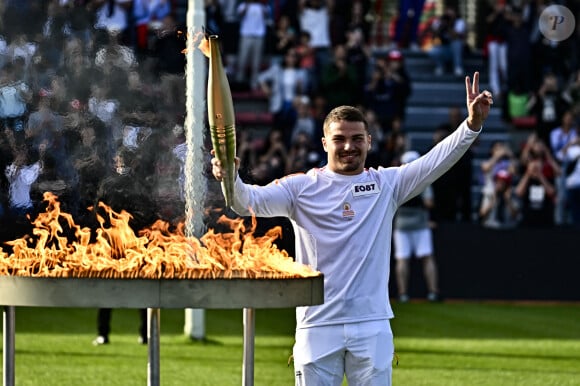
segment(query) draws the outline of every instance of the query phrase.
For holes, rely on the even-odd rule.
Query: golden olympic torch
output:
[[[232,96],[227,77],[223,66],[222,59],[219,47],[219,39],[217,35],[211,35],[205,39],[200,46],[202,51],[209,57],[209,74],[207,90],[208,122],[209,121],[211,139],[215,155],[220,161],[225,172],[225,174],[221,182],[222,189],[226,202],[226,206],[231,207],[233,203],[235,172],[236,141],[235,124],[235,119]]]

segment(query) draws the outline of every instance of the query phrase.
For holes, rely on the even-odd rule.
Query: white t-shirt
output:
[[[241,18],[240,23],[240,36],[263,37],[266,35],[266,28],[268,20],[267,16],[270,8],[264,4],[244,2],[238,5],[237,12],[241,15],[245,7],[246,10]]]
[[[309,32],[311,36],[310,45],[314,48],[330,48],[331,45],[329,23],[329,13],[327,8],[322,7],[319,9],[309,8],[305,8],[300,15],[299,19],[301,28]]]
[[[29,88],[24,82],[17,82],[0,87],[0,117],[6,118],[7,117],[13,118],[22,116],[26,111],[27,106],[20,93],[28,92]]]
[[[394,317],[389,301],[388,288],[392,226],[393,217],[398,207],[406,201],[421,192],[449,169],[465,152],[477,137],[478,132],[473,132],[463,123],[459,128],[419,159],[403,166],[365,170],[361,174],[352,176],[337,174],[327,168],[313,169],[305,174],[292,175],[263,186],[244,184],[239,177],[235,181],[234,210],[241,215],[250,215],[249,207],[260,217],[287,216],[293,225],[296,243],[296,261],[309,265],[324,274],[324,305],[297,307],[297,328],[387,319]]]
[[[33,203],[30,196],[31,185],[37,180],[41,170],[41,165],[39,161],[31,165],[26,165],[19,168],[16,165],[12,164],[7,167],[5,171],[6,176],[10,184],[9,191],[9,199],[11,207],[22,208],[29,208],[33,206]]]

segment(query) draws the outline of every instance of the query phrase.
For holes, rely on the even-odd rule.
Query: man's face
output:
[[[332,171],[339,174],[350,175],[355,175],[360,173],[364,170],[364,166],[368,151],[371,144],[371,138],[365,129],[364,122],[359,122],[340,121],[331,123],[326,131],[322,141],[324,149],[328,154],[328,162],[327,167]]]

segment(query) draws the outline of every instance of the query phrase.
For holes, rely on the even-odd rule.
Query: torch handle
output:
[[[225,175],[222,180],[222,188],[226,202],[226,206],[230,207],[233,205],[234,185],[236,171],[235,168],[236,142],[235,125],[223,127],[214,126],[210,128],[211,137],[212,143],[216,158],[220,160],[222,167],[225,171]]]

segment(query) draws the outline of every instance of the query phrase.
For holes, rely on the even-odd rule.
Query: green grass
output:
[[[396,305],[397,318],[393,320],[396,350],[400,364],[394,368],[394,385],[522,385],[558,385],[580,385],[580,305],[528,305],[467,303],[463,304],[426,304]]]
[[[392,322],[399,364],[393,370],[393,383],[397,386],[539,385],[580,385],[580,305],[528,305],[476,303],[411,303],[394,306],[397,317]],[[16,385],[83,385],[147,385],[147,346],[137,345],[137,310],[113,310],[111,345],[97,347],[90,345],[95,333],[96,309],[16,308]],[[184,310],[161,310],[161,385],[240,385],[242,377],[243,329],[241,310],[208,310],[206,314],[207,342],[193,342],[183,335]],[[287,365],[293,342],[294,314],[292,309],[256,310],[255,371],[255,385],[293,385],[293,369]]]

